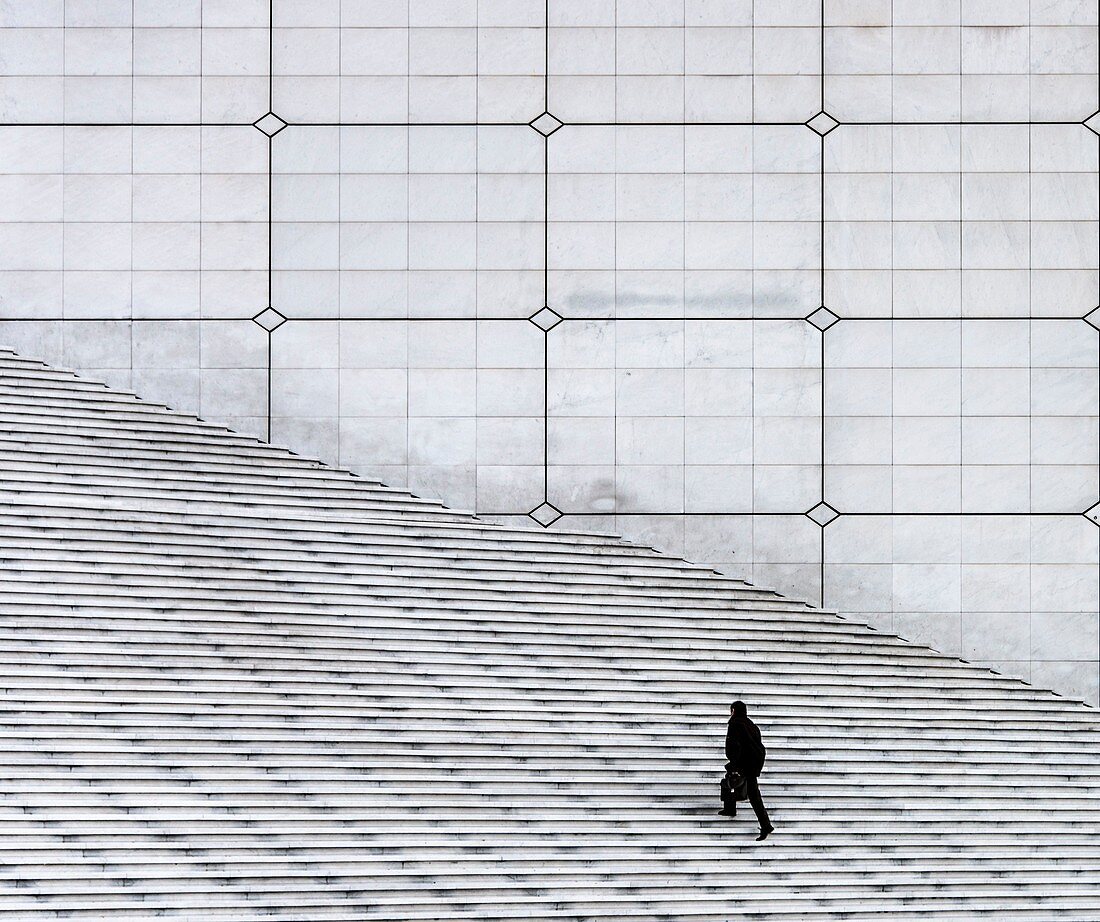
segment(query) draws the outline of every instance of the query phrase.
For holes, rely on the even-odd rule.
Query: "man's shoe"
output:
[[[774,831],[774,827],[770,825],[762,828],[760,834],[755,841],[761,841],[766,840],[770,833]]]
[[[717,815],[729,817],[736,817],[736,811],[727,810],[726,808],[721,810],[717,811]]]

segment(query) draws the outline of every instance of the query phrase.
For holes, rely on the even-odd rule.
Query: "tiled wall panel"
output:
[[[644,0],[41,0],[0,4],[0,343],[498,521],[611,531],[823,605],[950,653],[1095,702],[1100,698],[1100,506],[1100,186],[1096,0],[689,0],[680,4]]]

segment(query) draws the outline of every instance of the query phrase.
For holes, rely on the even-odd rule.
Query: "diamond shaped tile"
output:
[[[818,329],[823,332],[827,330],[841,319],[840,317],[823,305],[806,317],[805,320]]]
[[[253,126],[269,137],[272,137],[287,127],[287,123],[272,112],[269,112],[254,122]]]
[[[527,514],[528,516],[545,528],[548,527],[563,516],[562,512],[550,503],[544,502]]]
[[[821,527],[825,527],[841,515],[838,511],[827,503],[821,502],[804,514]]]
[[[1100,503],[1098,503],[1084,512],[1083,515],[1095,524],[1100,525]]]
[[[565,319],[553,310],[547,307],[544,307],[529,317],[529,321],[547,333]]]
[[[564,123],[549,113],[545,111],[527,124],[541,134],[547,137],[561,128]]]
[[[1097,111],[1083,122],[1085,126],[1098,135],[1100,135],[1100,111]]]
[[[268,332],[272,332],[288,320],[287,318],[274,308],[269,307],[264,310],[253,317],[252,320]]]
[[[821,111],[807,121],[806,125],[821,136],[825,136],[839,125],[839,122],[826,112]]]
[[[1100,307],[1097,307],[1084,316],[1084,321],[1100,331]]]

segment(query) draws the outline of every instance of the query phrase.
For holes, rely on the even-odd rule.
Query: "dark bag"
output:
[[[731,768],[727,768],[726,773],[721,782],[720,789],[722,802],[726,805],[732,805],[739,801],[748,799],[747,786],[747,779]]]

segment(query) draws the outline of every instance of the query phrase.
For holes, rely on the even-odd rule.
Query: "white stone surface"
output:
[[[1100,500],[1098,324],[1081,321],[1100,301],[1097,122],[1097,19],[1096,0],[737,2],[466,0],[454,3],[268,0],[102,1],[0,3],[0,343],[461,507],[511,520],[547,501],[566,514],[554,526],[612,529],[1094,701],[1100,699],[1097,526],[1082,514]],[[824,528],[802,515],[825,500],[842,515]],[[250,319],[271,306],[288,320],[269,334]],[[803,321],[823,304],[841,320],[831,326]],[[564,322],[528,323],[545,304]]]
[[[1096,709],[668,555],[597,533],[540,529],[529,518],[499,526],[0,349],[0,524],[5,570],[0,582],[5,786],[0,835],[20,856],[18,887],[6,884],[2,910],[14,920],[187,918],[213,922],[316,919],[601,920],[689,918],[702,922],[1005,917],[1093,922],[1100,912],[1100,724]],[[1039,680],[1071,688],[1073,647],[1056,645],[1095,624],[1073,596],[1048,591],[1078,579],[1064,564],[1044,577],[1042,565],[1084,545],[1080,534],[1038,528],[1025,516],[994,530],[982,516],[926,531],[923,521],[841,519],[834,523],[852,555],[892,562],[899,609],[885,625],[911,634],[932,633],[987,658],[1012,654],[1032,629]],[[750,548],[781,583],[821,540],[820,528],[805,517],[649,518],[645,538],[705,556],[722,547]],[[761,787],[775,830],[761,846],[751,816],[715,816],[726,713],[732,696],[746,699],[768,749]],[[408,337],[410,353],[456,355],[438,339]],[[1027,586],[1054,610],[1027,615]]]

